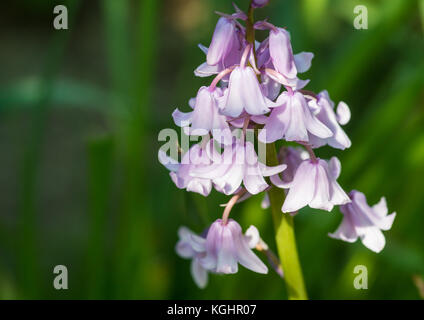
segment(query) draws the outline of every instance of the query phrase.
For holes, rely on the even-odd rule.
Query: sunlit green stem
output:
[[[275,236],[277,247],[283,270],[289,299],[296,300],[300,300],[307,299],[307,295],[296,245],[293,218],[290,214],[284,214],[281,210],[285,197],[284,190],[276,188],[269,189],[269,196],[275,231]],[[278,161],[275,144],[267,144],[267,164],[271,166],[278,165]]]

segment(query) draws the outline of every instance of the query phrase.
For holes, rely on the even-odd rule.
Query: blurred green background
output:
[[[274,272],[265,277],[242,268],[238,274],[227,276],[212,275],[206,290],[199,290],[191,279],[188,261],[177,257],[174,251],[179,225],[186,225],[198,233],[223,212],[219,206],[226,198],[214,192],[207,198],[177,189],[157,159],[158,133],[162,128],[174,128],[171,113],[176,107],[188,111],[187,102],[207,80],[193,77],[193,70],[204,61],[204,55],[197,47],[198,43],[209,44],[217,17],[213,11],[231,12],[231,1],[193,0],[114,0],[80,1],[19,0],[0,2],[0,151],[0,298],[153,299],[277,299],[286,298],[284,284]],[[307,89],[318,91],[327,89],[334,101],[344,100],[351,107],[352,119],[346,129],[354,145],[344,152],[325,148],[317,150],[321,157],[338,156],[342,162],[341,184],[346,190],[357,189],[363,191],[372,205],[386,195],[390,212],[398,212],[392,231],[385,232],[387,245],[381,254],[374,254],[359,243],[350,244],[328,238],[327,233],[335,230],[342,218],[336,208],[331,214],[305,208],[295,219],[299,251],[309,296],[316,299],[420,299],[415,280],[424,277],[424,40],[424,0],[272,0],[269,7],[257,11],[256,18],[270,17],[270,22],[289,28],[295,52],[310,51],[315,53],[312,68],[306,76],[312,80]],[[237,206],[231,214],[246,228],[253,223],[259,228],[264,239],[274,248],[271,212],[260,209],[261,195]],[[56,4],[66,4],[69,11],[69,30],[53,30],[53,9]],[[354,290],[353,269],[356,264],[367,265],[369,273],[369,290]],[[53,289],[53,267],[61,264],[68,267],[69,290]],[[369,30],[355,30],[353,8],[359,4],[368,6]],[[241,9],[247,10],[248,0],[235,0]],[[263,39],[266,33],[258,32],[258,38]]]

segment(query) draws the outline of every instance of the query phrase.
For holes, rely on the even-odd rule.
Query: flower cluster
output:
[[[206,60],[193,73],[199,77],[214,77],[209,86],[199,88],[196,97],[189,100],[190,112],[183,112],[176,108],[172,115],[175,123],[189,136],[203,136],[202,142],[193,145],[182,154],[181,163],[167,156],[163,149],[159,153],[159,159],[170,171],[171,178],[178,188],[208,196],[213,189],[224,194],[233,196],[226,205],[222,219],[216,220],[201,237],[183,227],[179,232],[180,239],[176,249],[179,256],[192,259],[192,275],[200,288],[206,285],[208,273],[237,273],[238,264],[258,273],[267,273],[268,269],[253,252],[253,248],[268,252],[255,227],[250,227],[247,233],[243,234],[240,225],[227,217],[234,204],[256,194],[265,193],[263,208],[270,206],[267,191],[271,188],[284,188],[286,196],[281,212],[294,214],[305,206],[328,211],[339,205],[344,217],[338,230],[329,236],[353,243],[359,236],[365,246],[376,252],[383,250],[385,239],[381,231],[391,229],[395,214],[387,215],[387,206],[384,198],[375,207],[369,207],[363,194],[355,190],[347,195],[337,181],[341,171],[340,161],[335,157],[327,161],[316,156],[314,150],[326,145],[343,150],[351,146],[351,141],[342,127],[350,121],[350,109],[343,101],[335,105],[326,90],[317,94],[303,89],[310,81],[299,78],[300,74],[309,70],[314,54],[309,52],[293,53],[289,32],[266,21],[251,23],[252,29],[267,33],[267,37],[261,42],[249,40],[247,25],[248,15],[235,6],[235,14],[220,14],[209,48],[201,45],[200,49],[206,54]],[[284,146],[279,154],[280,164],[272,167],[265,165],[266,153],[259,151],[261,145],[273,143],[280,140],[299,144],[297,148]],[[268,1],[252,1],[250,9],[265,6]],[[248,131],[255,131],[253,135],[249,138]],[[255,139],[258,145],[258,153],[255,149]]]

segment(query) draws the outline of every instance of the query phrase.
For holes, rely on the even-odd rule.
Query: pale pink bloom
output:
[[[204,196],[208,196],[212,188],[212,183],[211,179],[196,177],[191,176],[191,172],[202,167],[209,167],[212,162],[210,155],[206,150],[206,148],[202,148],[199,144],[195,144],[183,156],[181,163],[179,163],[175,160],[169,157],[160,149],[158,156],[159,160],[167,169],[171,171],[170,174],[172,180],[178,188],[198,193]]]
[[[232,48],[225,58],[218,63],[214,65],[209,65],[206,61],[199,66],[198,66],[194,72],[195,75],[199,77],[208,77],[214,75],[216,75],[225,69],[239,64],[241,57],[245,47],[242,42],[239,38],[241,37],[241,33],[237,30],[237,41],[233,44]],[[208,48],[200,44],[199,47],[207,56]],[[228,81],[229,76],[227,75],[222,79],[223,83]]]
[[[314,55],[308,52],[302,52],[294,56],[290,40],[290,36],[289,32],[282,28],[271,27],[269,38],[269,54],[275,69],[278,72],[284,77],[288,79],[294,79],[297,77],[297,73],[302,73],[310,69],[312,59]]]
[[[207,167],[204,166],[190,172],[194,177],[200,177],[212,180],[214,185],[217,190],[227,195],[235,193],[240,187],[243,181],[245,189],[251,194],[257,194],[265,190],[268,186],[264,178],[281,172],[287,167],[284,164],[273,167],[269,167],[259,161],[252,143],[248,141],[243,144],[239,139],[232,145],[225,146],[224,150],[219,161],[215,160],[214,165]]]
[[[309,134],[309,142],[313,148],[317,148],[327,144],[334,148],[343,149],[351,147],[351,141],[339,124],[347,124],[350,118],[350,111],[348,106],[343,102],[339,103],[336,110],[337,115],[334,110],[334,103],[330,98],[327,91],[323,91],[317,95],[317,101],[313,100],[309,101],[309,106],[317,118],[331,130],[333,134],[331,137],[325,138],[318,137],[313,134]]]
[[[332,131],[328,128],[312,114],[303,95],[299,92],[289,93],[291,92],[283,92],[278,98],[275,104],[278,105],[272,111],[263,129],[259,134],[258,138],[261,142],[270,143],[280,139],[284,139],[288,141],[298,141],[309,142],[308,132],[322,138],[327,138],[332,136]]]
[[[344,216],[339,228],[333,233],[328,236],[348,242],[355,242],[359,237],[364,246],[377,253],[381,251],[385,245],[385,238],[381,230],[390,230],[392,226],[396,214],[395,212],[388,215],[388,210],[385,198],[383,196],[377,204],[371,207],[368,204],[365,195],[361,192],[354,190],[349,193],[352,202],[341,206],[340,209]]]
[[[289,32],[282,28],[274,28],[270,30],[269,41],[269,50],[270,54],[275,70],[289,79],[297,77],[297,70],[291,45],[290,41],[290,37]]]
[[[341,167],[339,160],[334,156],[328,163],[322,159],[310,160],[304,160],[297,169],[293,181],[286,187],[290,188],[282,208],[283,213],[294,212],[308,205],[313,208],[331,211],[335,205],[342,205],[350,202],[349,198],[337,182],[340,173]]]
[[[240,225],[231,218],[225,225],[222,220],[218,218],[210,227],[207,234],[206,239],[196,238],[199,245],[206,247],[206,255],[199,260],[200,265],[205,269],[218,273],[231,274],[238,272],[238,263],[246,268],[258,273],[266,274],[269,270],[262,261],[251,251],[251,246],[255,244],[255,240],[259,241],[254,233],[247,236],[243,235]]]
[[[222,114],[232,117],[239,117],[242,113],[244,111],[251,115],[261,115],[270,111],[269,107],[273,107],[273,102],[267,98],[264,94],[253,69],[247,66],[239,66],[232,71],[230,75],[228,89],[225,93],[220,106]]]
[[[207,53],[207,65],[215,65],[222,61],[229,53],[237,41],[236,27],[234,20],[225,17],[221,17],[218,21],[213,35],[212,40]]]
[[[206,249],[201,240],[196,241],[197,238],[204,239],[194,233],[186,227],[180,227],[178,231],[179,240],[175,248],[176,251],[179,256],[186,259],[192,259],[191,266],[191,273],[193,278],[195,282],[199,288],[205,288],[207,284],[208,280],[208,270],[202,267],[200,263],[200,259],[206,255]]]
[[[191,135],[203,136],[210,132],[211,132],[216,140],[227,144],[232,142],[232,137],[226,116],[219,114],[218,99],[222,97],[223,93],[219,87],[211,91],[208,87],[203,86],[199,90],[196,97],[194,107],[194,111],[186,113],[184,113],[177,109],[172,114],[175,124],[181,127],[187,127],[185,131],[186,134]]]
[[[269,38],[266,38],[258,47],[256,51],[258,64],[258,68],[265,71],[264,75],[270,78],[266,84],[268,86],[273,85],[274,87],[278,86],[274,82],[280,85],[290,86],[293,90],[299,90],[306,86],[309,82],[309,80],[302,80],[297,77],[297,73],[302,73],[308,71],[311,66],[311,62],[314,55],[309,52],[304,52],[294,55],[289,55],[289,60],[293,62],[296,76],[289,75],[288,77],[287,72],[280,73],[278,68],[274,67],[273,60],[270,55]],[[276,28],[269,24],[262,22],[267,27]],[[261,23],[258,24],[259,28],[261,28]]]

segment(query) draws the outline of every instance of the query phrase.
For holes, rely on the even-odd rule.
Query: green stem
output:
[[[275,238],[279,255],[284,273],[285,280],[289,299],[294,300],[304,300],[308,298],[304,282],[296,245],[294,226],[294,218],[289,214],[285,214],[280,211],[285,198],[284,190],[276,188],[272,188],[269,192],[269,196],[275,231]],[[278,165],[278,161],[275,144],[267,144],[267,164],[270,166]]]

